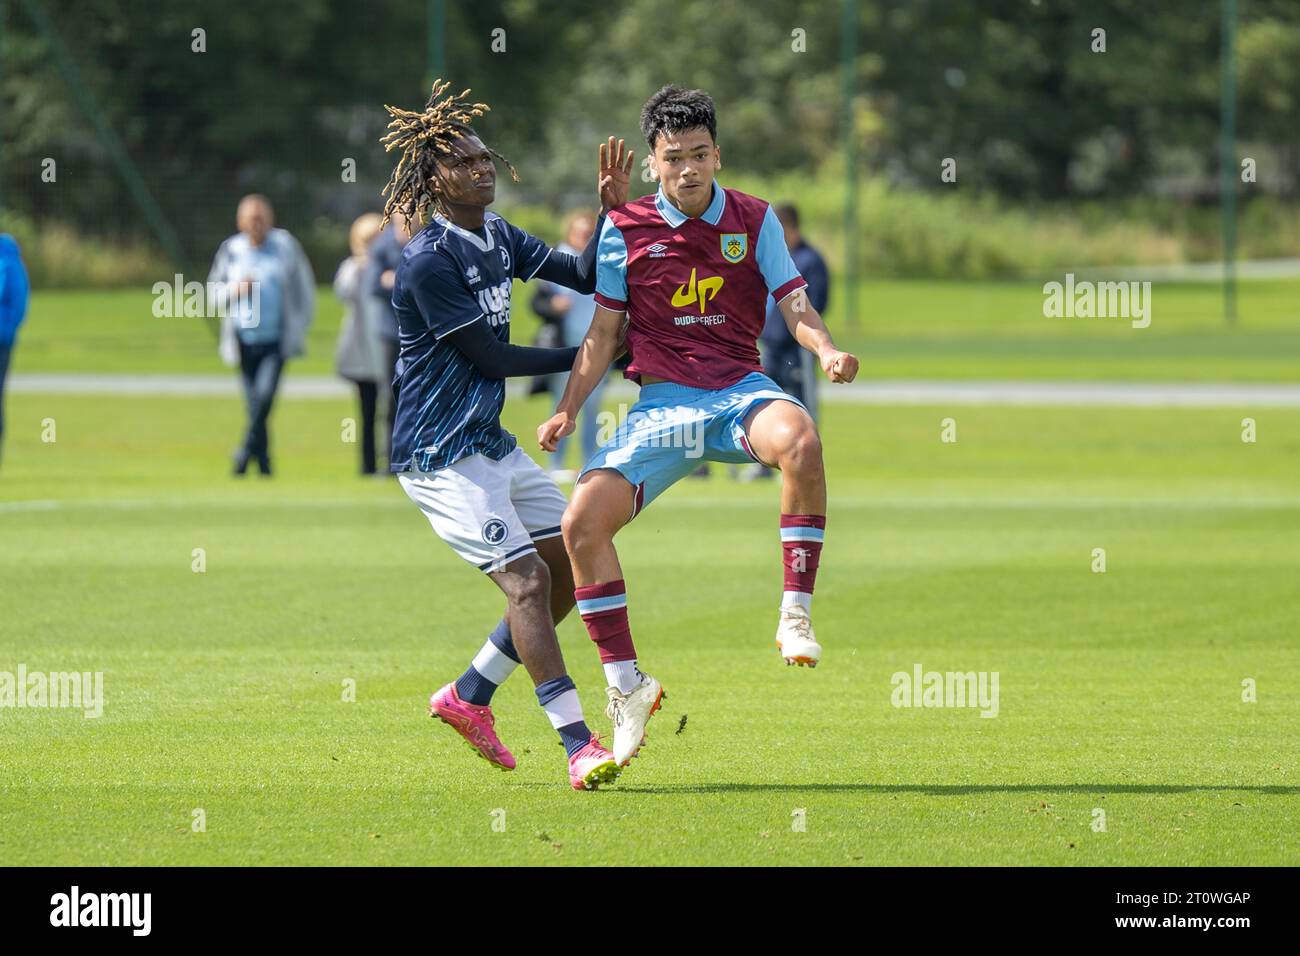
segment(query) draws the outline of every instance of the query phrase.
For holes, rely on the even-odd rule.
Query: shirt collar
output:
[[[435,214],[434,220],[471,243],[482,252],[489,252],[494,248],[493,231],[488,225],[488,215],[484,215],[484,224],[486,235],[486,239],[469,230],[462,228],[439,214]]]
[[[661,185],[657,192],[655,201],[656,207],[662,218],[673,228],[677,228],[689,218],[672,204],[665,195]],[[711,185],[712,195],[710,204],[699,218],[712,225],[717,225],[721,218],[726,202],[725,190],[714,181]]]

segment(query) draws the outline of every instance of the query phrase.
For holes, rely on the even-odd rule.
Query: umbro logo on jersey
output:
[[[667,253],[668,247],[662,243],[657,242],[646,248],[650,258],[661,258],[666,257]]]
[[[465,271],[465,276],[467,281],[472,284],[478,281],[480,274],[478,267],[476,265],[472,265]]]

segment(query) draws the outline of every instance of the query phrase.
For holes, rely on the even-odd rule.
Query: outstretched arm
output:
[[[859,369],[859,361],[856,356],[836,348],[821,316],[812,307],[804,288],[800,288],[780,301],[778,306],[791,334],[802,347],[817,356],[823,370],[831,382],[844,383],[853,381]]]
[[[634,158],[634,151],[627,149],[624,139],[616,142],[613,136],[599,146],[598,193],[601,203],[601,211],[591,239],[582,253],[577,256],[553,250],[534,275],[584,294],[592,294],[595,290],[596,273],[595,266],[596,252],[604,223],[605,212],[627,203],[630,186],[630,173]]]
[[[548,349],[513,345],[499,340],[483,320],[473,322],[448,334],[445,338],[469,358],[479,372],[487,378],[502,379],[509,377],[551,374],[564,371],[571,367],[579,350],[575,348]]]
[[[538,428],[538,443],[543,450],[555,451],[557,441],[574,431],[577,414],[595,387],[607,372],[621,345],[625,314],[598,306],[583,344],[579,347],[565,391],[557,407],[556,414]]]
[[[533,276],[589,296],[596,289],[596,254],[605,218],[603,213],[597,221],[591,238],[581,255],[573,255],[553,248]]]

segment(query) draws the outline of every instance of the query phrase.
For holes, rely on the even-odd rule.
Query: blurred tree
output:
[[[426,4],[412,0],[283,0],[275,5],[208,0],[5,0],[0,125],[5,145],[0,192],[6,205],[37,219],[64,219],[104,235],[142,234],[146,229],[26,9],[36,3],[46,10],[104,118],[115,130],[197,262],[232,228],[238,195],[255,189],[273,197],[282,223],[309,236],[321,217],[337,223],[376,205],[392,161],[377,144],[385,124],[384,102],[415,108],[426,98]],[[1213,185],[1218,86],[1218,16],[1195,7],[1115,0],[1073,5],[1046,0],[993,0],[971,5],[939,0],[862,1],[859,6],[857,135],[863,167],[908,188],[941,189],[940,162],[954,157],[960,185],[1022,202],[1141,195],[1156,181]],[[501,196],[560,207],[591,202],[595,144],[608,133],[629,138],[645,158],[637,121],[643,100],[666,82],[706,88],[719,104],[724,168],[765,175],[838,163],[840,0],[628,0],[616,6],[576,0],[447,0],[447,78],[493,106],[480,132],[518,165],[524,181]],[[1294,189],[1300,76],[1300,5],[1292,0],[1251,0],[1241,6],[1240,136],[1266,145],[1289,172],[1260,182],[1267,189]],[[57,159],[58,183],[41,183],[41,161]],[[1106,52],[1093,52],[1093,29],[1106,30]],[[340,165],[356,160],[356,183],[344,182]],[[195,29],[205,30],[206,52],[193,50]]]

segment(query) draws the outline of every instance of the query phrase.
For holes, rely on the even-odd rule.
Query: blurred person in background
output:
[[[272,474],[267,424],[285,360],[303,354],[307,332],[314,315],[315,281],[311,266],[299,243],[288,231],[274,226],[274,210],[265,195],[249,194],[237,206],[237,233],[224,241],[216,253],[208,281],[224,305],[219,351],[226,364],[240,366],[248,419],[244,440],[234,455],[233,475],[242,476],[254,458],[263,476]]]
[[[416,227],[408,227],[407,217],[395,210],[390,216],[389,222],[372,245],[363,283],[377,303],[377,327],[384,346],[387,386],[379,391],[385,402],[387,429],[385,448],[386,459],[391,459],[391,444],[397,404],[396,384],[397,380],[397,363],[400,352],[398,322],[392,301],[396,270],[401,260],[402,251],[412,235],[420,230]]]
[[[801,347],[791,334],[776,302],[769,297],[763,331],[760,338],[764,371],[786,392],[803,402],[814,421],[818,421],[817,392],[817,364],[813,355]],[[775,205],[774,210],[784,230],[786,245],[798,270],[807,282],[807,295],[812,308],[820,315],[824,315],[828,304],[829,278],[824,258],[802,236],[797,208],[790,203]],[[764,465],[755,464],[740,473],[741,479],[772,478],[773,470]]]
[[[358,387],[361,417],[361,474],[377,475],[375,422],[380,386],[390,390],[391,370],[387,356],[388,346],[379,329],[381,305],[365,283],[371,245],[381,232],[382,214],[366,212],[352,223],[349,238],[351,255],[341,263],[334,278],[333,287],[336,295],[345,305],[336,352],[336,372]]]
[[[29,281],[16,240],[10,234],[0,234],[0,452],[2,448],[4,429],[4,389],[7,372],[18,329],[25,317],[29,294]]]
[[[551,323],[558,333],[552,342],[539,340],[535,344],[545,347],[576,347],[582,344],[595,310],[594,295],[573,292],[543,281],[534,297],[533,308],[545,321]],[[581,464],[590,459],[597,449],[597,418],[606,381],[602,379],[582,407],[580,414]],[[571,214],[565,226],[565,240],[556,248],[571,255],[579,255],[591,239],[597,219],[589,212],[583,211]],[[548,462],[548,472],[556,482],[573,482],[577,472],[564,467],[568,437],[560,439]],[[557,403],[562,396],[568,380],[568,371],[546,377],[548,389]]]

